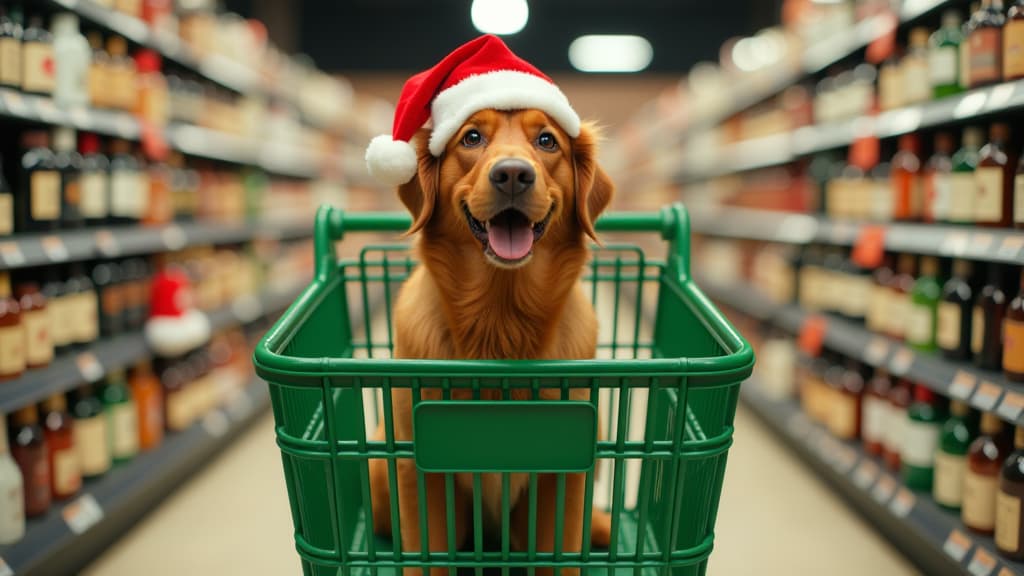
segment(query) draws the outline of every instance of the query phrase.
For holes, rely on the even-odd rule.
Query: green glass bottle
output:
[[[963,40],[961,16],[956,10],[948,10],[942,14],[942,26],[931,35],[929,42],[929,73],[933,96],[937,99],[958,93],[963,90],[960,75],[960,46]]]
[[[907,419],[901,455],[901,466],[904,483],[911,489],[925,491],[932,490],[936,454],[939,444],[945,412],[940,401],[931,390],[923,386],[917,385],[914,391],[914,399],[907,411]]]
[[[129,388],[127,384],[124,370],[116,370],[109,373],[106,385],[103,390],[102,399],[107,420],[108,437],[111,455],[115,463],[124,463],[134,458],[138,451],[138,428],[136,407]]]
[[[977,193],[977,185],[974,178],[984,134],[979,127],[967,127],[963,132],[961,148],[953,155],[952,160],[953,165],[950,180],[951,197],[948,209],[948,221],[955,223],[973,223]]]
[[[963,487],[967,461],[967,455],[970,444],[976,435],[976,422],[968,405],[959,399],[950,402],[950,416],[943,425],[938,450],[935,456],[934,477],[932,494],[936,504],[952,510],[959,510],[963,497]]]
[[[942,286],[938,278],[938,261],[936,257],[925,256],[921,258],[919,278],[915,281],[911,294],[911,301],[910,312],[906,329],[906,340],[909,346],[917,350],[930,352],[936,349],[936,333],[938,305],[942,295]]]

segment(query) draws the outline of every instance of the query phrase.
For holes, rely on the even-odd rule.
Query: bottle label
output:
[[[113,285],[109,285],[102,290],[100,294],[103,314],[109,317],[115,317],[121,314],[124,306],[123,304],[124,292],[123,287],[118,284]]]
[[[873,220],[881,222],[887,222],[893,220],[893,192],[889,180],[882,180],[876,182],[872,189],[872,205],[871,216]]]
[[[906,339],[910,344],[929,345],[932,340],[934,328],[933,310],[927,306],[912,303],[909,308],[908,320],[905,328],[906,332]]]
[[[932,48],[929,52],[929,80],[932,87],[953,85],[957,85],[958,57],[958,51],[956,46],[944,46],[942,47]]]
[[[950,507],[959,507],[962,503],[964,479],[966,468],[966,457],[939,450],[935,453],[933,491],[933,496],[937,503]]]
[[[25,369],[26,361],[24,345],[25,338],[22,326],[18,325],[0,328],[0,376],[11,376],[19,374]]]
[[[24,64],[23,69],[22,86],[25,91],[49,94],[53,92],[55,80],[55,65],[53,54],[52,45],[44,42],[25,42],[22,46]]]
[[[846,287],[845,296],[840,304],[843,311],[847,316],[854,318],[863,318],[867,312],[872,292],[873,284],[869,276],[855,275],[851,275],[846,277],[844,281],[841,285]]]
[[[13,195],[9,194],[0,193],[0,236],[4,236],[11,235],[14,231],[14,208]]]
[[[61,496],[67,496],[77,492],[81,485],[81,474],[79,468],[78,456],[73,448],[60,450],[53,453],[53,484],[54,492]]]
[[[969,40],[965,38],[960,44],[959,57],[959,84],[961,88],[968,88],[970,84],[970,44]]]
[[[977,186],[977,194],[974,205],[974,221],[987,223],[1000,222],[1003,217],[1003,169],[998,167],[978,167],[975,172],[975,178]]]
[[[951,302],[941,302],[938,308],[937,331],[937,342],[940,347],[946,350],[955,350],[959,348],[961,335],[961,309],[959,305]]]
[[[930,176],[931,190],[930,206],[932,220],[937,221],[944,221],[949,218],[950,208],[952,197],[952,186],[951,175],[947,173],[934,173]]]
[[[875,396],[863,395],[862,435],[863,439],[872,443],[885,441],[885,435],[888,413],[888,407],[885,401]]]
[[[829,423],[829,428],[833,435],[841,439],[851,439],[856,438],[857,434],[858,400],[854,397],[832,391],[832,398]]]
[[[162,433],[164,426],[161,396],[159,393],[151,393],[142,396],[136,395],[137,400],[140,400],[139,411],[141,437],[146,438],[146,445],[154,445],[162,437]]]
[[[73,324],[70,320],[74,307],[73,295],[64,295],[50,300],[46,309],[48,313],[49,321],[50,337],[54,346],[59,347],[73,342]]]
[[[1024,21],[1014,19],[1007,22],[1003,30],[1004,40],[1004,52],[1003,56],[1004,76],[1008,79],[1018,78],[1024,75]]]
[[[1002,50],[1001,41],[1001,28],[978,28],[971,33],[969,38],[970,48],[970,53],[969,57],[971,86],[1001,81],[1002,72],[1001,59]]]
[[[972,315],[972,323],[971,346],[972,353],[976,355],[981,353],[984,341],[985,324],[984,313],[980,306],[975,306]]]
[[[956,222],[971,222],[974,217],[974,205],[975,199],[978,194],[973,172],[960,172],[949,174],[951,192],[948,216],[948,220]]]
[[[22,314],[22,321],[24,325],[27,343],[26,350],[26,356],[27,364],[33,366],[40,366],[49,364],[53,357],[53,346],[50,335],[50,320],[47,310],[36,310]]]
[[[886,321],[889,333],[897,337],[901,337],[904,335],[909,313],[911,307],[909,295],[900,293],[895,293],[890,290],[889,307]]]
[[[137,413],[134,405],[130,401],[112,406],[110,411],[112,440],[111,444],[113,456],[120,459],[132,457],[138,452],[138,434]]]
[[[7,542],[12,542],[20,539],[24,534],[25,528],[23,483],[20,472],[15,469],[12,476],[3,475],[0,479],[0,540]]]
[[[992,530],[995,522],[995,499],[997,491],[997,477],[978,474],[968,469],[965,475],[962,509],[962,520],[971,528],[983,530]]]
[[[905,59],[901,67],[903,74],[903,91],[904,103],[910,103],[919,102],[930,99],[931,95],[930,72],[930,63],[921,58],[911,56]]]
[[[96,476],[102,474],[108,470],[111,464],[106,420],[101,414],[90,418],[78,419],[74,421],[73,432],[75,449],[77,453],[80,469],[83,476]]]
[[[1005,318],[1003,327],[1004,331],[1003,338],[1004,345],[1003,362],[1003,367],[1006,371],[1024,375],[1024,321]]]
[[[0,83],[11,86],[21,86],[21,73],[22,45],[19,39],[9,38],[0,39]]]
[[[900,454],[906,437],[906,431],[908,418],[906,409],[889,404],[888,409],[888,417],[886,420],[885,445],[889,451]]]
[[[60,173],[50,170],[38,170],[31,173],[30,179],[31,195],[31,216],[34,221],[51,221],[59,219],[61,214],[61,188]]]
[[[108,214],[107,175],[101,171],[83,173],[80,180],[81,192],[81,213],[85,218],[94,219],[105,218]]]
[[[887,325],[887,317],[889,306],[889,289],[885,287],[873,283],[867,313],[867,325],[870,330],[876,332],[882,332],[886,331]]]
[[[1021,508],[1021,500],[1000,490],[996,497],[995,542],[999,550],[1003,552],[1016,553],[1020,548]]]
[[[123,170],[118,170],[111,173],[111,203],[110,210],[112,215],[119,217],[131,218],[137,216],[138,212],[137,206],[140,193],[137,189],[137,179],[133,171]]]
[[[940,436],[941,430],[938,424],[908,419],[904,427],[905,436],[901,452],[901,460],[910,465],[923,468],[932,467]]]
[[[189,405],[189,400],[186,388],[166,397],[167,407],[167,420],[168,428],[175,431],[180,431],[186,428],[191,424],[190,417],[191,409]]]
[[[1015,176],[1015,188],[1014,211],[1014,223],[1018,225],[1024,225],[1024,175]]]
[[[74,319],[73,323],[74,335],[74,341],[80,343],[90,343],[98,337],[98,322],[97,301],[95,292],[90,290],[73,295],[74,301]]]

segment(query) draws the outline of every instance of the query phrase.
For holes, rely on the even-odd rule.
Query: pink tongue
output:
[[[491,249],[499,257],[506,260],[519,260],[526,256],[530,251],[532,247],[534,236],[532,228],[523,220],[503,217],[499,216],[491,221],[488,226],[488,238]]]

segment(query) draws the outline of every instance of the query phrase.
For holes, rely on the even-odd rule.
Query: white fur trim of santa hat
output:
[[[431,105],[431,116],[433,127],[429,141],[430,152],[435,157],[440,157],[448,142],[468,118],[480,110],[489,109],[503,110],[538,109],[546,113],[572,138],[579,137],[581,120],[566,97],[556,85],[545,79],[532,74],[516,71],[500,70],[483,74],[470,76],[436,95]]]
[[[413,145],[408,142],[394,140],[391,135],[384,134],[373,138],[367,148],[365,158],[369,173],[380,182],[389,186],[398,186],[411,180],[416,173],[417,167],[417,156]]]
[[[151,350],[162,357],[174,357],[179,356],[197,348],[208,341],[211,330],[209,321],[205,314],[192,308],[179,316],[155,316],[147,320],[144,331],[146,341]]]

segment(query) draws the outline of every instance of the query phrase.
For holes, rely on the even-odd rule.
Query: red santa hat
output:
[[[208,318],[200,311],[194,308],[190,282],[186,274],[176,267],[169,267],[155,275],[151,283],[150,317],[146,323],[144,333],[148,345],[157,354],[163,357],[176,357],[192,350],[205,343],[210,337],[210,326]]]
[[[580,130],[580,120],[565,96],[551,80],[532,65],[515,55],[501,39],[492,35],[483,35],[457,48],[434,67],[413,76],[405,83],[396,107],[392,134],[374,137],[367,148],[366,159],[369,172],[381,182],[390,185],[400,185],[412,179],[416,172],[417,164],[416,152],[410,142],[415,133],[430,120],[433,124],[428,147],[434,157],[440,157],[448,141],[471,115],[483,109],[511,110],[532,108],[544,111],[571,137],[578,137]]]

